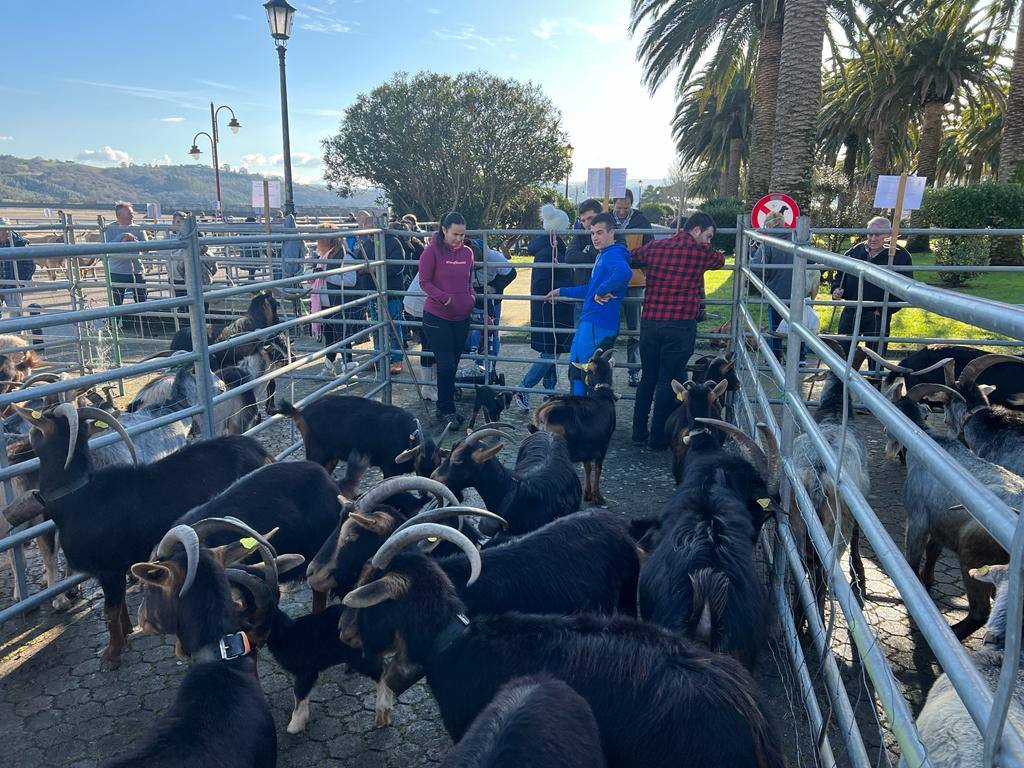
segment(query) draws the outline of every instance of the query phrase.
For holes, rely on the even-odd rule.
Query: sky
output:
[[[232,106],[243,129],[233,136],[227,128],[228,110],[220,111],[220,163],[261,173],[283,173],[277,58],[260,0],[194,0],[91,3],[78,0],[45,0],[41,3],[5,1],[4,61],[0,76],[0,154],[72,160],[105,167],[123,162],[169,164],[193,163],[188,153],[194,133],[210,130],[209,103]],[[431,0],[290,0],[298,9],[286,56],[293,172],[296,181],[317,182],[323,178],[320,140],[336,132],[342,111],[360,94],[389,79],[394,72],[427,70],[451,73],[476,70],[537,83],[558,109],[574,149],[572,180],[584,179],[587,167],[626,167],[630,181],[667,177],[674,153],[670,133],[673,103],[671,83],[652,97],[642,84],[635,43],[626,32],[629,0],[474,2]],[[210,163],[209,141],[200,136],[201,162]]]

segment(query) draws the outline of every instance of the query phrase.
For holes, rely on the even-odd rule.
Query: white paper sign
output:
[[[147,218],[159,219],[161,215],[161,204],[158,202],[151,202],[147,204]]]
[[[52,209],[48,208],[44,208],[43,213],[45,218],[49,219],[53,217]]]
[[[590,197],[603,198],[606,190],[605,168],[588,168],[586,194]],[[609,197],[614,199],[624,197],[626,188],[627,174],[627,168],[609,168],[610,174]]]
[[[268,183],[269,207],[272,209],[281,207],[281,181],[271,180]],[[264,204],[263,191],[263,184],[262,180],[252,181],[252,208],[262,209]]]
[[[882,175],[878,179],[874,201],[874,208],[896,209],[900,176]],[[920,209],[928,177],[914,176],[907,177],[903,203],[903,212]]]

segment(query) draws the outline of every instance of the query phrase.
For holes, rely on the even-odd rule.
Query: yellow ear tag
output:
[[[431,543],[435,543],[439,541],[438,537],[431,536],[433,537],[427,537],[427,541]]]
[[[240,544],[247,549],[257,547],[258,543],[254,538],[250,537],[245,537],[240,539]]]
[[[42,412],[37,410],[33,410],[31,413],[32,418],[35,419],[41,419],[43,416]]]
[[[100,429],[104,429],[109,427],[109,424],[105,422],[101,421],[94,421],[94,425],[98,428]]]
[[[975,572],[979,576],[984,576],[988,574],[989,568],[987,565],[979,567]]]
[[[684,402],[684,400],[683,393],[676,393],[676,399],[680,402]]]

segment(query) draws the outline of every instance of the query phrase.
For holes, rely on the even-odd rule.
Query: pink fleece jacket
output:
[[[475,305],[475,293],[472,286],[473,253],[468,246],[463,245],[454,251],[445,244],[439,233],[435,234],[420,256],[418,272],[421,286],[427,297],[424,306],[424,310],[438,317],[455,321],[468,318]]]

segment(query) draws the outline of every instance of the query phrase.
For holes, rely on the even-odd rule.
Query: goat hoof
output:
[[[375,728],[383,728],[390,727],[391,723],[391,715],[390,710],[386,711],[377,711],[375,718]]]
[[[584,490],[583,495],[583,500],[588,502],[594,500],[592,495],[590,491],[588,490]]]
[[[607,503],[605,499],[602,495],[593,496],[592,500],[595,506],[600,507],[608,507]]]
[[[98,654],[101,659],[101,668],[108,671],[118,669],[121,663],[121,656],[120,652],[115,652],[110,647],[105,648]]]
[[[74,602],[66,593],[57,596],[52,601],[52,607],[55,611],[64,612],[70,609]]]

